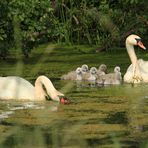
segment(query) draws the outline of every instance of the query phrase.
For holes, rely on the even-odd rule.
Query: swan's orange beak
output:
[[[141,41],[138,41],[137,45],[143,49],[146,50],[146,48]]]
[[[60,103],[63,104],[69,104],[70,102],[70,100],[64,97],[61,97],[60,99]]]

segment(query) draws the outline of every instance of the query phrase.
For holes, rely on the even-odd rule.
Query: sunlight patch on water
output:
[[[15,113],[15,111],[19,110],[32,109],[37,109],[42,110],[40,109],[45,109],[45,106],[40,106],[36,104],[33,102],[27,102],[19,104],[18,103],[17,101],[16,104],[18,105],[15,105],[14,101],[13,103],[11,102],[10,104],[10,100],[8,103],[6,100],[5,104],[6,102],[5,106],[6,104],[5,108],[3,105],[3,107],[5,110],[0,113],[0,120],[7,118],[11,117],[9,116]],[[55,111],[58,109],[56,108],[52,108],[53,111]],[[4,105],[4,101],[2,104]]]
[[[26,109],[42,109],[46,108],[43,106],[39,106],[35,104],[32,102],[26,102],[28,103],[24,103],[15,107],[9,107],[9,109],[13,111],[17,110]]]
[[[0,113],[0,121],[3,119],[7,118],[12,114],[14,114],[14,111],[7,111]]]

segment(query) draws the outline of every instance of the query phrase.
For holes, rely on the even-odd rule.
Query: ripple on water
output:
[[[16,106],[13,102],[13,104],[5,102],[6,103],[3,102],[2,104],[6,106],[3,106],[4,110],[0,113],[0,120],[2,120],[6,118],[7,118],[11,117],[9,116],[15,113],[15,111],[19,110],[30,109],[44,109],[45,107],[46,106],[41,106],[36,104],[33,102],[26,102],[22,104],[18,104],[18,102]],[[57,109],[55,108],[52,109],[53,111]]]
[[[0,115],[0,121],[3,119],[8,118],[12,113],[13,115],[14,111],[4,111],[6,112],[2,112]]]

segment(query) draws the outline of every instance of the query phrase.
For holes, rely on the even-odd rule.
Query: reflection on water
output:
[[[60,81],[56,80],[55,85],[59,87],[58,89],[64,87],[70,90],[66,92],[68,97],[71,99],[72,103],[68,105],[61,105],[56,102],[49,101],[43,102],[27,102],[5,101],[1,101],[0,108],[0,147],[4,148],[13,147],[21,148],[25,147],[53,147],[57,148],[60,147],[75,148],[79,147],[81,148],[92,147],[115,148],[127,147],[140,148],[138,147],[145,148],[148,146],[147,138],[148,140],[148,116],[147,112],[148,108],[147,106],[148,102],[148,85],[146,84],[133,86],[128,84],[113,86],[96,86],[93,84],[77,83],[69,84],[65,81]]]

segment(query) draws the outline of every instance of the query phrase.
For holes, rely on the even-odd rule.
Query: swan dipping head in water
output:
[[[64,94],[55,89],[54,85],[52,83],[48,77],[42,75],[37,78],[35,82],[35,86],[34,86],[28,81],[20,77],[16,76],[0,77],[0,99],[7,100],[11,99],[22,100],[40,101],[42,101],[46,100],[47,96],[48,96],[53,100],[57,101],[63,104],[65,104],[69,103],[69,101],[68,99],[64,97]]]

